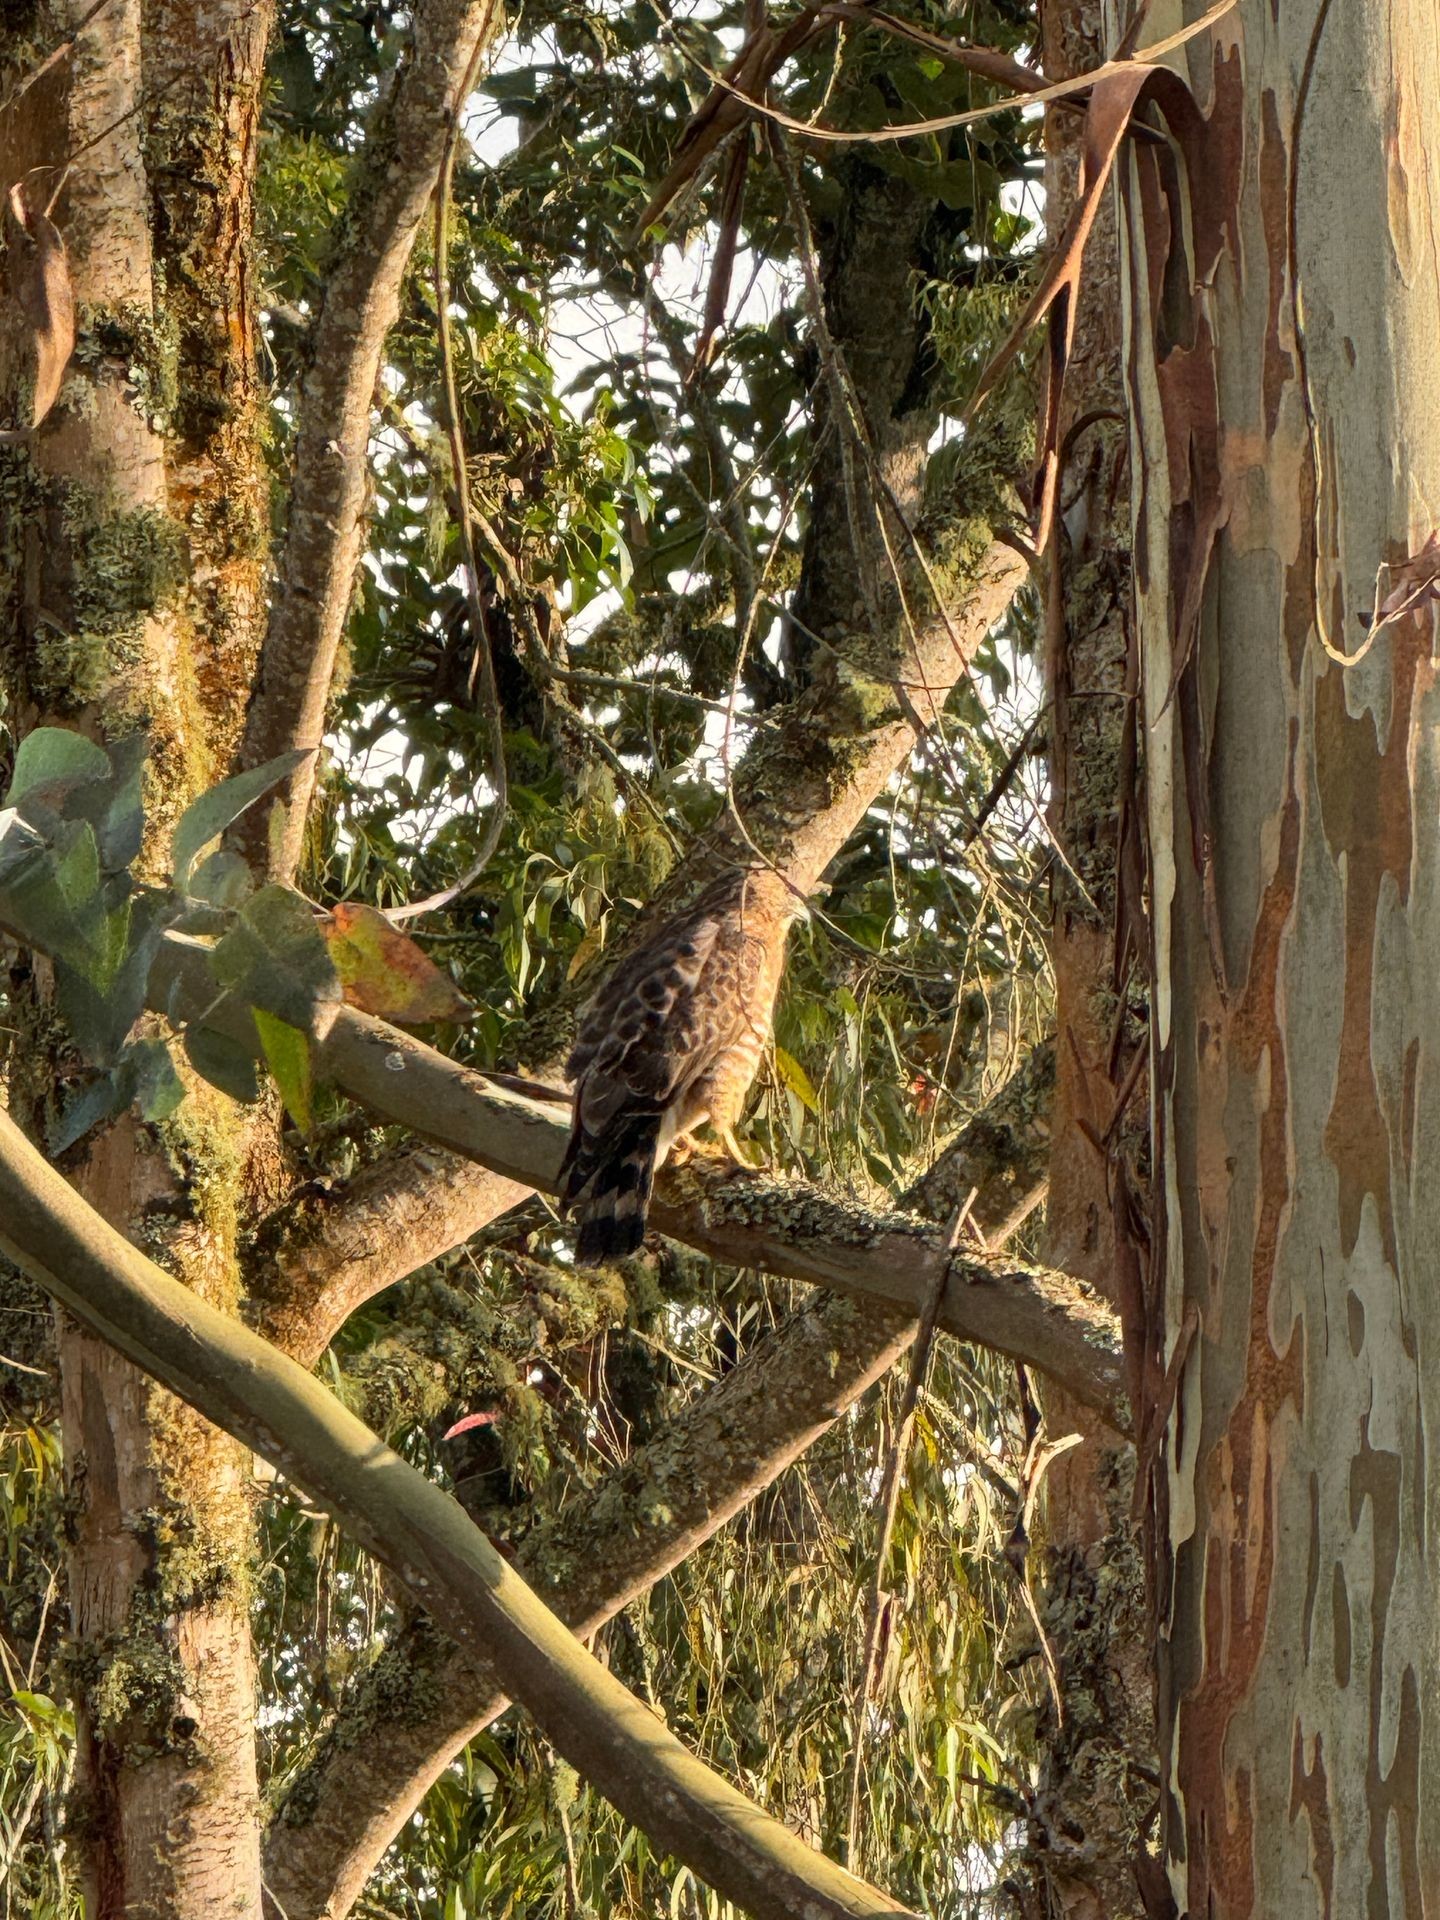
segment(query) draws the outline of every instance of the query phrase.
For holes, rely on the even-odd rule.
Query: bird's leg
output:
[[[762,1171],[768,1169],[769,1163],[762,1156],[758,1159],[750,1155],[737,1140],[732,1126],[715,1128],[716,1134],[735,1163],[748,1171]]]
[[[667,1154],[667,1161],[676,1167],[684,1166],[693,1156],[696,1150],[694,1141],[689,1134],[681,1134],[676,1137]]]

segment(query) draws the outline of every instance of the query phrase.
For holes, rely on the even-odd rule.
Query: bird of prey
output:
[[[561,1170],[563,1198],[578,1219],[577,1259],[589,1265],[633,1253],[642,1243],[655,1172],[675,1145],[707,1121],[737,1161],[747,1165],[733,1134],[766,1046],[790,927],[805,911],[804,902],[782,875],[765,866],[729,872],[617,962],[582,1016],[567,1072],[575,1084],[572,1134]]]

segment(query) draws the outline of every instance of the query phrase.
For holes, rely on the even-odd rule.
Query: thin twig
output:
[[[483,605],[470,496],[468,460],[456,381],[449,311],[450,293],[448,270],[449,211],[454,164],[461,132],[461,115],[487,48],[483,36],[474,50],[461,87],[457,91],[435,194],[434,243],[434,278],[447,431],[454,478],[454,497],[461,540],[466,592],[474,650],[469,679],[470,694],[477,695],[487,721],[493,799],[485,836],[475,861],[458,882],[417,902],[388,910],[388,917],[397,923],[446,906],[465,893],[487,868],[501,840],[508,807],[508,783],[504,743],[504,718],[498,692],[491,639]]]

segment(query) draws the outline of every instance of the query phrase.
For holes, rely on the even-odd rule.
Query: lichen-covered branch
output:
[[[423,1604],[442,1609],[447,1622],[473,1653],[489,1660],[559,1750],[661,1848],[676,1855],[718,1891],[755,1915],[830,1920],[902,1914],[898,1905],[828,1861],[697,1760],[552,1616],[451,1497],[391,1452],[308,1373],[154,1265],[88,1206],[3,1114],[0,1118],[0,1248],[104,1340],[312,1494]]]
[[[699,1156],[686,1167],[665,1169],[658,1184],[651,1218],[659,1230],[734,1266],[759,1269],[919,1312],[939,1262],[950,1272],[938,1323],[946,1331],[1022,1360],[1055,1379],[1114,1428],[1126,1432],[1129,1422],[1114,1314],[1088,1288],[1061,1273],[947,1249],[942,1234],[912,1213],[876,1210],[808,1186]],[[563,1107],[529,1099],[457,1064],[386,1022],[345,1007],[317,1047],[318,1071],[368,1110],[528,1187],[554,1192],[569,1127]],[[188,1012],[254,1044],[249,1009],[233,998],[217,1006],[204,948],[172,934],[155,971],[155,996],[182,1017]]]
[[[312,1366],[344,1321],[367,1300],[463,1243],[526,1197],[530,1189],[461,1156],[424,1142],[408,1141],[360,1172],[337,1199],[307,1193],[285,1210],[276,1238],[263,1229],[251,1256],[251,1291],[262,1331],[279,1349]]]
[[[335,664],[364,542],[370,414],[385,339],[398,314],[401,288],[420,221],[436,183],[448,133],[477,50],[499,24],[500,0],[424,0],[414,9],[408,54],[371,128],[314,331],[314,351],[300,391],[288,526],[242,749],[242,763],[252,767],[295,747],[319,748]],[[298,863],[314,773],[313,760],[292,778],[277,877],[290,878]],[[242,824],[240,839],[257,862],[267,857],[263,817]]]
[[[946,1221],[969,1201],[972,1215],[993,1245],[1003,1245],[1044,1198],[1051,1146],[1050,1119],[1056,1072],[1055,1041],[1047,1039],[1033,1047],[1018,1069],[978,1114],[948,1143],[907,1196],[908,1206],[931,1221]]]
[[[903,711],[892,685],[866,677],[830,656],[775,730],[759,735],[736,773],[733,804],[666,892],[709,874],[723,860],[754,859],[753,847],[780,865],[800,892],[811,893],[887,781],[917,744],[916,718],[932,723],[946,696],[1024,579],[1024,565],[1008,547],[981,542],[966,575],[966,598],[953,613],[927,622],[909,647],[903,686],[912,711]],[[317,1208],[306,1228],[288,1240],[266,1282],[266,1329],[291,1353],[317,1355],[345,1316],[377,1291],[463,1241],[523,1196],[523,1188],[497,1186],[492,1174],[481,1174],[461,1149],[458,1157],[436,1151],[424,1162],[393,1155],[334,1209]],[[556,1031],[542,1037],[546,1052],[563,1048],[566,1007],[557,1004]]]
[[[586,1637],[685,1559],[763,1491],[904,1351],[914,1332],[910,1315],[832,1296],[800,1313],[592,1491],[573,1500],[559,1521],[526,1538],[517,1558],[521,1572],[578,1636]],[[399,1632],[340,1715],[322,1752],[293,1786],[276,1817],[266,1847],[266,1883],[290,1920],[335,1920],[347,1914],[384,1852],[454,1754],[506,1708],[508,1695],[493,1663],[445,1638],[423,1619]]]
[[[907,1314],[834,1296],[821,1297],[749,1353],[740,1366],[690,1403],[665,1431],[594,1488],[570,1502],[560,1520],[525,1538],[517,1558],[523,1573],[578,1635],[588,1635],[672,1570],[769,1487],[911,1344],[916,1322]],[[266,1883],[290,1920],[339,1920],[349,1912],[384,1852],[453,1756],[508,1704],[496,1677],[422,1617],[401,1627],[340,1711],[321,1750],[292,1785],[273,1822],[266,1846]],[[993,1242],[1002,1243],[1013,1194],[1005,1179],[986,1180],[989,1151],[1005,1137],[994,1116],[1030,1110],[1037,1075],[1029,1061],[1015,1080],[963,1129],[948,1151],[980,1188],[971,1217]],[[924,1208],[921,1182],[905,1197]]]

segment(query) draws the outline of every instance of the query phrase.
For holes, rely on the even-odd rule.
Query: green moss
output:
[[[32,695],[41,706],[72,707],[114,695],[117,686],[142,663],[144,622],[163,608],[185,582],[188,552],[183,532],[167,515],[153,508],[109,511],[95,494],[72,482],[62,488],[61,510],[73,562],[69,584],[70,626],[42,625],[37,635],[30,675]]]
[[[166,432],[174,418],[179,396],[179,333],[167,309],[155,311],[136,305],[123,305],[112,308],[85,308],[81,311],[74,356],[77,365],[91,370],[117,365],[123,368],[128,396],[140,417],[156,432]]]

